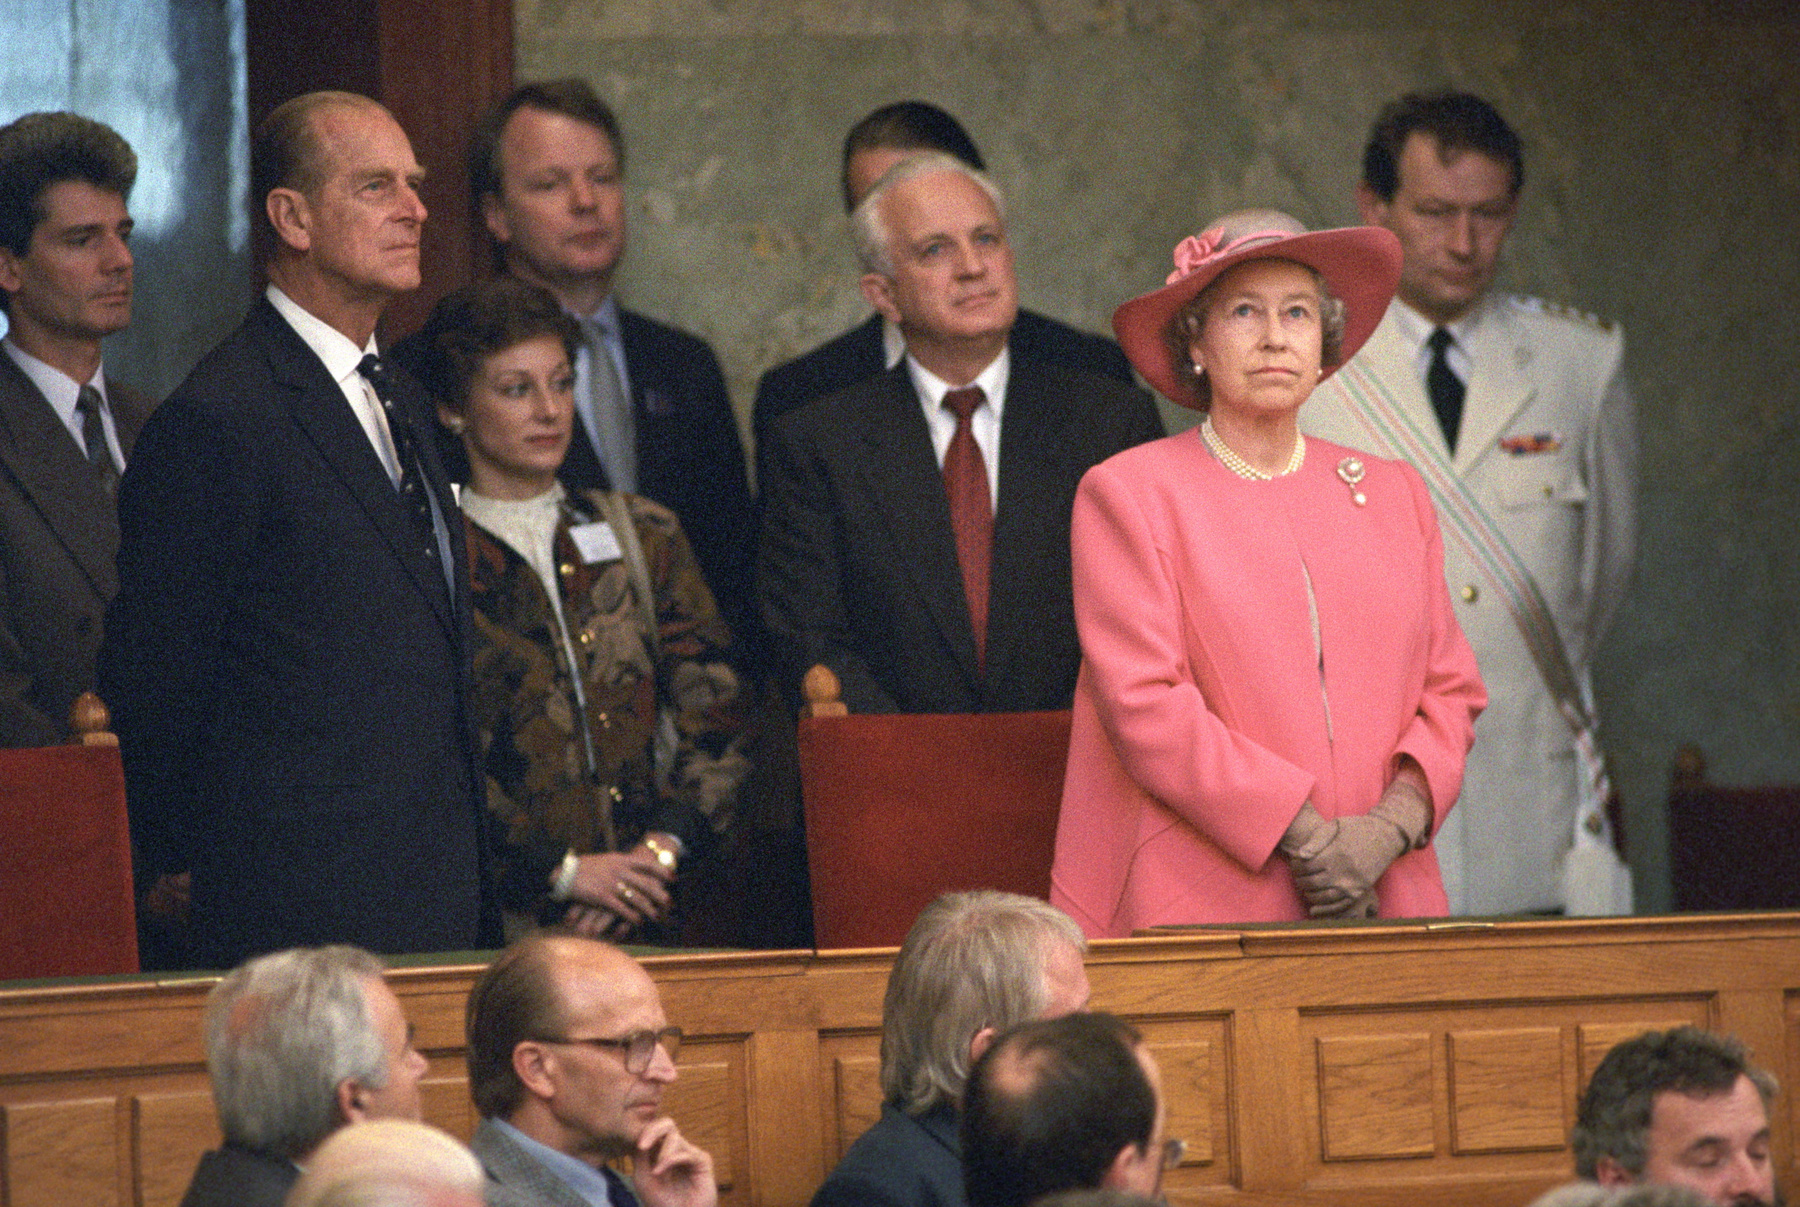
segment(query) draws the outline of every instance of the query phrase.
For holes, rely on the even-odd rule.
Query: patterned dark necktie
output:
[[[988,474],[982,453],[973,436],[971,416],[986,401],[982,388],[974,386],[948,391],[941,405],[956,416],[957,426],[946,452],[942,470],[978,661],[984,662],[994,521]]]
[[[407,415],[397,407],[391,381],[382,362],[371,353],[359,363],[358,372],[369,382],[384,412],[400,469],[399,490],[426,555],[434,562],[438,561],[439,551],[430,503],[419,460],[418,438]]]
[[[1436,327],[1427,340],[1432,353],[1426,376],[1427,392],[1445,437],[1450,453],[1455,453],[1466,388],[1448,364],[1445,351],[1453,341],[1451,333],[1443,327]]]
[[[80,387],[76,408],[82,417],[82,436],[88,459],[95,469],[102,487],[109,496],[116,496],[120,474],[109,447],[103,421],[104,401],[98,391],[91,384]]]

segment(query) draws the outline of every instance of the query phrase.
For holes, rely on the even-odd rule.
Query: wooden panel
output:
[[[683,1135],[713,1156],[716,1178],[722,1193],[732,1191],[747,1155],[742,1149],[740,1125],[746,1109],[741,1075],[734,1076],[733,1065],[724,1060],[680,1062],[678,1080],[664,1092],[664,1107],[679,1122]]]
[[[433,1072],[422,1081],[420,1086],[422,1109],[425,1120],[467,1143],[473,1134],[477,1120],[472,1103],[466,1074],[436,1071],[452,1067],[448,1061],[434,1060],[432,1064]]]
[[[8,1207],[117,1207],[121,1204],[116,1097],[0,1106],[0,1133],[4,1140],[3,1168]]]
[[[131,1097],[133,1163],[137,1171],[142,1207],[178,1207],[202,1154],[220,1144],[221,1136],[211,1094],[197,1089],[179,1092],[140,1094]]]
[[[1570,1157],[1545,1120],[1571,1117],[1578,1089],[1608,1045],[1647,1029],[1694,1021],[1736,1029],[1789,1085],[1800,1084],[1800,918],[1737,917],[1273,929],[1095,942],[1088,957],[1094,1004],[1134,1021],[1163,1064],[1172,1132],[1194,1143],[1188,1164],[1167,1174],[1164,1191],[1177,1207],[1517,1207],[1568,1176]],[[670,1019],[687,1031],[682,1072],[667,1101],[684,1128],[712,1151],[729,1180],[728,1207],[803,1207],[848,1138],[874,1117],[881,1000],[892,952],[683,954],[646,958]],[[198,1038],[208,980],[138,980],[0,989],[0,1205],[168,1203],[194,1152],[212,1138]],[[461,1065],[461,1008],[479,963],[399,969],[389,977],[434,1067],[424,1097],[431,1118],[465,1134],[470,1118]],[[1792,1182],[1796,1100],[1790,1097],[1773,1120],[1777,1169]]]
[[[1317,1040],[1317,1055],[1322,1156],[1327,1161],[1429,1156],[1434,1152],[1431,1041],[1427,1034],[1323,1038]]]
[[[834,1157],[840,1158],[856,1140],[878,1120],[882,1101],[880,1081],[880,1062],[878,1056],[842,1056],[833,1062],[836,1109],[834,1113],[835,1127]]]
[[[1562,1057],[1562,1033],[1556,1026],[1498,1031],[1461,1031],[1449,1035],[1451,1149],[1460,1154],[1562,1148],[1566,1134]]]
[[[1160,1069],[1163,1097],[1167,1106],[1166,1135],[1184,1140],[1186,1147],[1182,1167],[1211,1165],[1215,1158],[1213,1104],[1225,1098],[1224,1087],[1215,1080],[1213,1044],[1205,1039],[1180,1043],[1147,1044]]]

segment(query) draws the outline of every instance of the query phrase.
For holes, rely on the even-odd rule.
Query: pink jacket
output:
[[[1050,897],[1096,938],[1157,924],[1301,919],[1306,913],[1276,843],[1307,799],[1326,817],[1366,812],[1376,803],[1403,752],[1417,760],[1428,779],[1438,823],[1456,798],[1476,716],[1487,701],[1475,660],[1453,616],[1445,585],[1441,538],[1427,491],[1412,468],[1311,439],[1298,472],[1266,483],[1238,478],[1213,458],[1195,430],[1119,453],[1086,473],[1075,501],[1072,535],[1075,611],[1083,651]],[[1427,847],[1400,858],[1377,883],[1380,913],[1391,918],[1442,915],[1448,909],[1434,853]],[[1337,469],[1350,456],[1365,466],[1360,507]]]

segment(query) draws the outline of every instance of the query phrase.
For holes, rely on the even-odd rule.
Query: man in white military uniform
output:
[[[1318,389],[1300,415],[1307,433],[1415,464],[1432,488],[1445,535],[1447,576],[1462,627],[1476,653],[1491,702],[1477,723],[1462,794],[1435,839],[1453,914],[1489,914],[1522,911],[1627,912],[1630,880],[1614,854],[1602,806],[1607,788],[1593,736],[1590,660],[1626,588],[1634,553],[1636,452],[1635,411],[1622,372],[1622,335],[1611,325],[1530,299],[1490,293],[1500,249],[1512,224],[1523,173],[1519,139],[1493,107],[1471,94],[1408,95],[1384,108],[1367,143],[1357,199],[1364,221],[1393,230],[1406,256],[1397,299],[1353,363]]]

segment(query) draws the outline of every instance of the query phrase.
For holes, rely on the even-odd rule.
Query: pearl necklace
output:
[[[1285,466],[1275,474],[1265,472],[1251,465],[1227,445],[1216,432],[1209,413],[1202,422],[1201,432],[1208,447],[1228,470],[1244,479],[1265,481],[1294,473],[1302,466],[1305,454],[1305,440],[1297,431],[1293,451]]]

